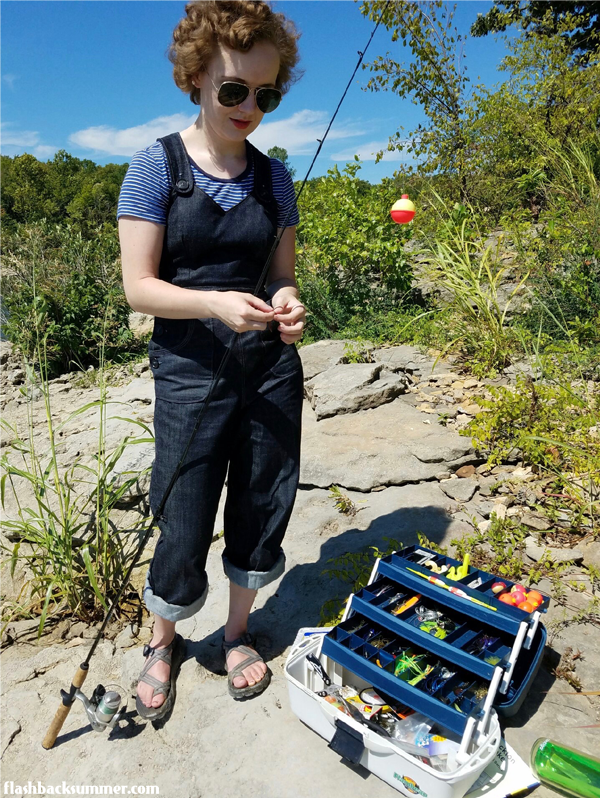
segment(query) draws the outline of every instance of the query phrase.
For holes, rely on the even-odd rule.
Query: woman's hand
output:
[[[274,320],[274,310],[265,302],[249,293],[230,291],[216,292],[211,302],[211,316],[220,320],[237,333],[253,330],[265,330],[268,322]]]
[[[293,292],[284,288],[274,294],[272,298],[272,303],[274,311],[274,320],[279,323],[278,327],[282,341],[287,344],[291,344],[297,342],[301,338],[303,334],[306,316],[306,310],[304,306]]]

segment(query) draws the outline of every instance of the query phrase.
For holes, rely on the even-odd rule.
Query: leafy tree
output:
[[[62,223],[67,219],[78,223],[81,230],[86,237],[93,236],[97,226],[106,223],[116,226],[115,212],[120,188],[128,164],[109,164],[103,167],[97,165],[92,161],[79,159],[60,149],[51,161],[41,163],[31,153],[13,157],[1,156],[2,178],[2,222],[4,232],[15,231],[19,224],[37,222],[43,219],[58,224]]]
[[[471,35],[478,37],[497,32],[503,32],[511,25],[517,25],[528,33],[542,37],[561,35],[569,52],[577,55],[580,62],[585,63],[591,54],[597,50],[600,43],[600,2],[595,0],[526,0],[497,0],[485,15],[479,14],[471,29]]]
[[[507,74],[507,80],[497,88],[489,91],[483,90],[477,100],[477,112],[474,116],[471,134],[476,147],[473,153],[473,169],[481,175],[475,196],[482,204],[495,208],[499,212],[520,205],[528,207],[534,219],[538,217],[546,196],[545,186],[553,181],[556,171],[556,159],[548,156],[555,151],[566,151],[573,144],[593,147],[600,117],[600,61],[597,55],[590,55],[586,69],[570,58],[570,45],[561,32],[571,24],[566,20],[555,36],[522,36],[512,44],[512,50],[503,60],[499,68]]]
[[[99,225],[107,224],[116,225],[116,209],[121,186],[128,166],[127,164],[108,164],[101,167],[95,166],[93,172],[88,172],[84,175],[78,192],[69,203],[66,209],[68,215],[71,219],[80,223],[85,230],[92,231]]]
[[[385,0],[369,0],[361,5],[361,12],[372,19],[379,18],[384,10],[382,22],[392,33],[392,41],[401,40],[404,46],[408,45],[414,58],[410,64],[398,63],[389,53],[362,67],[374,73],[366,88],[375,91],[384,90],[391,91],[403,100],[408,99],[421,105],[428,121],[406,136],[402,126],[389,138],[388,151],[396,150],[426,157],[416,168],[420,174],[451,173],[456,175],[462,202],[469,200],[468,151],[471,144],[468,133],[470,111],[468,91],[469,79],[466,74],[464,62],[464,38],[453,23],[455,7],[450,8],[440,0],[416,3],[392,3],[386,6]],[[382,152],[377,155],[377,161],[383,156]]]
[[[296,174],[296,170],[289,162],[287,149],[276,146],[269,149],[267,153],[269,157],[278,159],[282,162],[290,174],[293,180]]]
[[[16,222],[24,223],[40,220],[45,217],[52,216],[56,213],[57,207],[52,198],[47,182],[47,165],[37,160],[33,155],[27,153],[15,157],[1,156],[2,176],[2,218],[4,230]]]

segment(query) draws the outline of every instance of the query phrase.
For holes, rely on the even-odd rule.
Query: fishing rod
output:
[[[75,700],[80,700],[83,704],[93,729],[99,731],[114,727],[125,711],[125,706],[120,708],[121,696],[115,690],[107,691],[100,683],[95,689],[89,701],[81,690],[89,671],[89,663],[129,581],[132,572],[140,557],[153,529],[162,514],[170,494],[177,480],[215,390],[217,384],[229,360],[239,335],[244,333],[237,332],[221,360],[184,451],[160,502],[139,545],[135,555],[123,579],[122,585],[107,612],[103,622],[83,662],[79,665],[68,691],[60,689],[61,703],[42,742],[42,747],[46,749],[52,748]],[[303,191],[321,149],[375,34],[391,1],[387,0],[364,49],[358,52],[359,58],[350,78],[322,138],[317,140],[318,146],[312,161],[295,198],[297,203]],[[256,297],[261,291],[273,258],[294,208],[292,203],[274,241],[253,294]]]

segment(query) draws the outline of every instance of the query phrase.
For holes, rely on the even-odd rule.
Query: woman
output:
[[[146,579],[144,601],[154,616],[154,629],[138,684],[137,707],[141,716],[153,720],[167,713],[174,701],[176,674],[184,654],[184,642],[174,629],[177,621],[194,615],[205,603],[208,587],[205,567],[221,490],[228,476],[224,521],[224,571],[230,581],[229,610],[222,641],[230,693],[238,699],[263,691],[271,677],[247,630],[248,618],[257,590],[282,575],[285,559],[281,545],[292,509],[298,484],[303,374],[295,343],[302,336],[305,315],[294,277],[295,229],[298,219],[291,177],[281,162],[266,157],[246,141],[266,114],[274,110],[295,76],[298,36],[293,25],[263,2],[220,2],[191,2],[175,31],[169,53],[176,83],[201,110],[191,127],[163,138],[134,155],[122,186],[118,209],[124,288],[132,309],[156,316],[149,352],[155,383],[155,456],[150,489],[150,504],[154,513],[181,457],[217,369],[228,347],[234,348],[158,523],[161,533]],[[286,227],[270,267],[265,290],[252,296],[278,229]]]

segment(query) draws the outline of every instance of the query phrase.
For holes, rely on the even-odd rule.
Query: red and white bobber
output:
[[[405,224],[409,222],[414,218],[415,212],[415,206],[409,198],[408,194],[403,194],[400,200],[396,201],[392,207],[391,212],[391,217],[393,221],[399,224]]]

